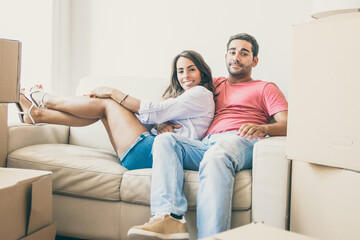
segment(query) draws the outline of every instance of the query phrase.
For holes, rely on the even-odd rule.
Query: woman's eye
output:
[[[195,71],[195,69],[190,69],[190,71]]]
[[[178,71],[178,74],[182,74],[184,72],[182,71]]]

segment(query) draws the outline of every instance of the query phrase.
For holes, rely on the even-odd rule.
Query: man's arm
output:
[[[238,136],[239,134],[241,137],[248,138],[249,136],[249,140],[253,140],[256,137],[263,137],[267,135],[274,136],[286,136],[287,130],[287,123],[288,111],[282,111],[273,115],[273,117],[275,121],[275,123],[265,124],[266,125],[247,124],[243,124],[240,128],[238,132]]]

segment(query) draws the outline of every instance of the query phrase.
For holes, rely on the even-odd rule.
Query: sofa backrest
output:
[[[120,76],[118,77],[88,77],[81,79],[77,88],[76,95],[81,96],[84,94],[88,94],[94,87],[104,86],[116,88],[136,98],[147,100],[160,100],[162,95],[169,83],[169,79],[140,77],[130,77]],[[85,127],[71,127],[70,130],[69,144],[77,145],[112,151],[114,153],[115,153],[109,139],[105,129],[100,120],[96,123]]]

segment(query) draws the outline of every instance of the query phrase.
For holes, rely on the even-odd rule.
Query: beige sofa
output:
[[[150,216],[149,202],[151,179],[151,169],[129,171],[120,165],[101,122],[87,127],[76,128],[45,124],[35,125],[17,124],[9,126],[8,133],[8,148],[7,167],[48,170],[53,172],[53,192],[54,220],[58,222],[58,235],[89,239],[127,239],[126,235],[129,228],[134,225],[142,224],[148,220]],[[285,159],[286,137],[270,137],[257,143],[254,150],[254,159],[253,170],[247,170],[237,173],[235,177],[232,212],[232,227],[248,224],[252,221],[262,221],[266,224],[284,229],[288,227],[288,200],[290,163]],[[159,99],[169,80],[154,78],[117,77],[90,77],[81,80],[77,90],[78,96],[97,86],[109,86],[118,88],[136,97],[153,100]],[[196,199],[199,179],[197,171],[186,171],[185,176],[184,191],[188,201],[189,211],[185,215],[192,240],[196,238]]]

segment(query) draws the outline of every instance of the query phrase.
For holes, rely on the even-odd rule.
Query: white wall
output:
[[[21,80],[22,86],[28,88],[34,84],[41,83],[47,86],[51,87],[52,71],[52,18],[52,1],[46,0],[0,0],[0,38],[20,40],[22,43],[22,53]]]
[[[226,43],[230,35],[242,32],[247,32],[255,36],[260,44],[259,63],[252,74],[255,78],[276,82],[287,96],[290,64],[291,25],[309,21],[312,0],[262,0],[252,1],[230,0],[215,1],[203,0],[185,0],[179,1],[167,0],[11,0],[0,0],[0,37],[18,39],[23,42],[22,79],[23,86],[29,87],[36,83],[42,83],[48,90],[64,94],[73,94],[80,78],[91,75],[134,75],[169,78],[172,58],[184,49],[193,49],[202,54],[212,69],[214,76],[227,75],[224,59]]]
[[[184,0],[180,1],[166,0],[72,0],[70,4],[70,84],[72,94],[79,79],[89,75],[136,75],[169,78],[172,58],[181,51],[187,49],[192,49],[201,53],[212,69],[214,76],[227,75],[224,59],[227,41],[230,35],[242,32],[250,33],[256,37],[260,46],[259,63],[252,73],[255,78],[276,82],[287,96],[290,64],[291,26],[295,24],[310,21],[311,0],[275,0],[271,1],[265,0],[252,1],[230,0],[215,1],[203,0]]]

